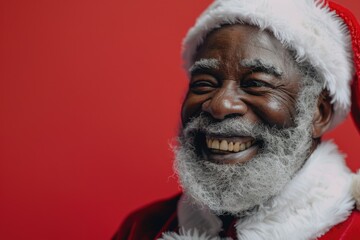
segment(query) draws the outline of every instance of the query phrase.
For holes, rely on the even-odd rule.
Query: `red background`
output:
[[[211,0],[152,1],[144,0],[133,1],[129,0],[34,0],[29,0],[0,1],[0,239],[8,240],[17,239],[109,239],[125,216],[132,210],[150,201],[171,195],[179,191],[176,178],[172,174],[172,155],[169,144],[176,134],[179,123],[179,109],[187,84],[186,77],[181,67],[180,43],[187,30],[193,23],[196,17]],[[360,160],[354,156],[359,156],[359,136],[349,118],[343,125],[326,137],[335,137],[340,147],[353,161],[350,165],[354,168],[360,167]],[[360,16],[360,3],[356,1],[340,1]]]

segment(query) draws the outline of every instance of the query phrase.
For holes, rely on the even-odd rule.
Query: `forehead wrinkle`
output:
[[[258,68],[263,70],[268,73],[272,74],[279,77],[283,75],[283,71],[282,71],[277,67],[271,64],[265,62],[264,60],[260,59],[241,59],[239,65],[240,63],[240,66],[248,68]]]
[[[190,73],[196,71],[196,70],[205,69],[218,69],[220,64],[220,62],[218,59],[212,58],[202,58],[199,60],[195,61],[193,65],[188,70]]]

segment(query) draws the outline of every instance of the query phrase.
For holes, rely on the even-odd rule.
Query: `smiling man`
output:
[[[183,104],[182,113],[183,130],[179,148],[176,155],[176,166],[183,186],[188,194],[220,215],[230,213],[234,215],[240,215],[264,203],[279,192],[303,164],[319,141],[319,136],[330,123],[331,108],[326,91],[322,91],[322,96],[316,105],[323,84],[310,67],[304,71],[296,64],[291,55],[272,34],[266,31],[259,31],[256,27],[236,24],[222,27],[210,33],[195,55],[194,63],[190,69],[190,87]],[[311,122],[316,109],[317,121]]]
[[[343,157],[333,142],[321,142],[322,135],[343,121],[350,110],[352,90],[352,113],[359,127],[359,76],[360,54],[360,29],[355,19],[347,10],[336,4],[329,2],[309,0],[217,0],[200,17],[185,37],[183,57],[189,78],[189,88],[183,103],[181,115],[182,128],[179,134],[179,144],[174,148],[175,156],[174,168],[179,177],[183,193],[173,198],[155,203],[136,211],[127,218],[113,239],[252,239],[354,239],[360,235],[360,213],[354,209],[360,194],[359,176],[353,175],[347,167]]]

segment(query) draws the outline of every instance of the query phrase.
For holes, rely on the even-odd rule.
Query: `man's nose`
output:
[[[202,110],[212,115],[213,118],[220,120],[230,117],[241,116],[243,115],[248,111],[246,103],[241,100],[241,91],[237,85],[236,81],[230,81],[226,84],[222,84],[224,85],[216,91],[213,96],[202,104]]]

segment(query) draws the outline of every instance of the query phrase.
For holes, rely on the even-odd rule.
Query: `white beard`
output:
[[[175,151],[175,169],[179,176],[181,184],[185,192],[189,195],[197,202],[208,207],[218,215],[226,213],[239,216],[250,212],[266,202],[281,191],[303,164],[307,157],[312,143],[310,135],[310,124],[303,124],[300,126],[283,130],[266,127],[262,125],[252,125],[240,118],[232,119],[227,119],[221,122],[215,123],[211,122],[207,117],[199,116],[187,124],[182,133],[183,134],[179,139],[180,145]],[[214,134],[228,136],[250,136],[263,142],[263,147],[255,157],[246,163],[230,165],[224,164],[217,164],[204,160],[204,157],[197,153],[195,145],[195,135],[200,131],[207,134]]]

